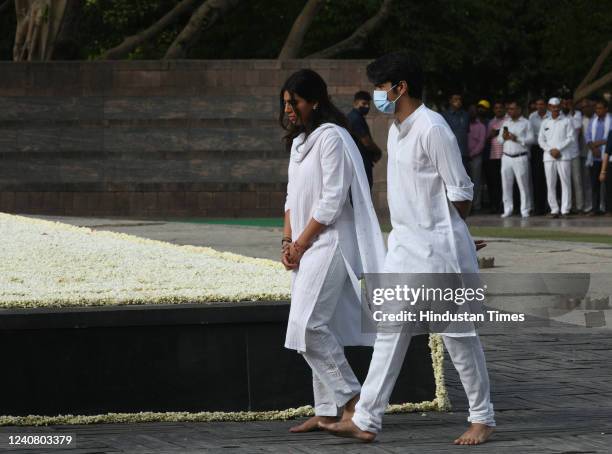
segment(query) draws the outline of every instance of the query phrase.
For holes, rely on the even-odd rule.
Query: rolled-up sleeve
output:
[[[321,146],[322,186],[321,196],[317,204],[312,216],[317,222],[326,225],[332,224],[340,214],[347,197],[353,175],[353,172],[351,164],[345,153],[342,139],[338,133],[334,131],[321,140]]]
[[[430,129],[427,135],[426,149],[431,160],[445,184],[447,197],[452,202],[467,201],[471,201],[473,197],[473,184],[466,171],[463,165],[459,148],[456,140],[450,129],[444,127],[440,125],[434,125]]]

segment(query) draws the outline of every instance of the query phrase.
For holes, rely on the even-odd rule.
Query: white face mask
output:
[[[392,101],[388,100],[387,96],[388,92],[394,88],[399,84],[394,84],[388,91],[382,90],[374,90],[373,95],[373,101],[377,109],[382,112],[388,114],[393,114],[395,111],[395,104],[397,100],[401,97],[403,93],[399,95],[396,99]]]

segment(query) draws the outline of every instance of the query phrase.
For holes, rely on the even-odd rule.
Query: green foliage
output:
[[[612,0],[411,0],[394,0],[391,15],[377,32],[370,36],[364,48],[338,57],[369,59],[393,50],[406,49],[419,54],[427,73],[427,95],[429,100],[441,102],[450,89],[467,93],[469,101],[482,97],[493,98],[511,95],[529,96],[555,94],[576,87],[612,34]],[[189,58],[220,59],[276,58],[296,18],[307,0],[246,0],[241,5],[204,33],[189,54]],[[180,0],[86,0],[79,23],[80,59],[96,59],[106,50],[120,43],[126,37],[137,33],[152,24],[175,6]],[[382,0],[327,0],[319,12],[306,36],[301,55],[305,56],[330,46],[351,35],[355,29],[377,12]],[[130,55],[130,59],[160,59],[189,18],[183,17],[153,40],[142,45]],[[14,11],[0,16],[0,59],[11,59],[15,25]],[[610,58],[601,72],[612,70]]]

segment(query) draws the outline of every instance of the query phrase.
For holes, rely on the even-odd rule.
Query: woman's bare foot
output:
[[[354,424],[351,419],[344,419],[339,422],[333,423],[319,423],[319,427],[336,436],[350,438],[354,438],[364,442],[371,442],[376,438],[376,434],[371,432],[363,431]]]
[[[302,433],[322,430],[318,424],[319,422],[328,423],[333,423],[338,421],[338,417],[320,416],[315,416],[308,419],[302,423],[298,425],[292,427],[288,430],[293,433]]]
[[[477,423],[472,423],[469,429],[465,432],[458,438],[454,440],[454,444],[461,445],[474,445],[481,444],[487,441],[493,432],[494,428],[485,424]]]
[[[342,416],[341,421],[350,420],[351,420],[355,412],[355,407],[357,403],[359,400],[360,395],[358,394],[352,398],[345,404]]]

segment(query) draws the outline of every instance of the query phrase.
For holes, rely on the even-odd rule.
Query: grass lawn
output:
[[[537,228],[512,227],[472,226],[470,231],[474,237],[485,238],[502,238],[525,239],[579,242],[607,244],[612,245],[612,236],[600,234],[592,234],[573,232],[569,232],[561,230]],[[185,218],[183,219],[167,219],[173,222],[181,222],[243,226],[272,227],[282,227],[283,223],[283,218]],[[382,224],[383,231],[388,232],[391,228],[389,224]]]

